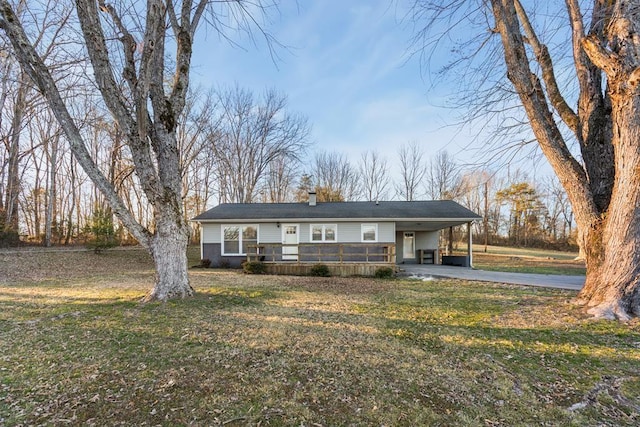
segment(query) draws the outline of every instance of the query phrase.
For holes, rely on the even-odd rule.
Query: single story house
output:
[[[335,202],[317,202],[315,193],[309,193],[309,203],[254,203],[246,204],[230,203],[218,205],[192,219],[201,225],[201,258],[211,260],[211,266],[239,267],[244,260],[255,260],[275,265],[292,264],[355,264],[376,266],[409,263],[438,263],[440,258],[438,251],[440,230],[463,224],[468,224],[469,236],[468,255],[460,261],[461,257],[443,258],[443,263],[448,263],[470,266],[472,258],[470,224],[482,217],[451,200],[425,201]],[[354,274],[366,273],[362,270],[352,270]]]

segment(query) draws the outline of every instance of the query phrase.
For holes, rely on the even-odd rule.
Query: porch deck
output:
[[[395,244],[389,243],[325,243],[321,244],[311,243],[290,244],[266,243],[265,244],[247,245],[247,261],[259,261],[267,263],[327,263],[370,263],[395,264],[396,260]]]
[[[319,244],[311,243],[289,244],[268,243],[247,246],[247,262],[257,261],[265,263],[268,273],[275,274],[306,275],[315,264],[326,264],[332,275],[341,276],[372,276],[379,267],[394,267],[396,262],[396,248],[394,243],[361,243],[327,243]]]

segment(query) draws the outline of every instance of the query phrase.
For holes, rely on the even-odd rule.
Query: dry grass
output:
[[[475,253],[474,251],[474,267],[482,270],[545,274],[576,275],[584,275],[586,272],[585,264],[583,260],[556,258],[548,256],[533,256]]]
[[[0,425],[492,425],[637,425],[640,421],[640,323],[624,324],[589,320],[570,301],[574,293],[451,280],[429,281],[257,276],[222,270],[193,270],[191,279],[198,296],[187,300],[141,305],[138,300],[147,292],[154,275],[148,257],[139,251],[110,251],[100,255],[84,252],[0,253]]]

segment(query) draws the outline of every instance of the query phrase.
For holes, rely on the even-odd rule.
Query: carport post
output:
[[[468,239],[468,249],[469,267],[473,269],[473,261],[472,240],[472,226],[471,228],[472,223],[468,221],[467,225]]]

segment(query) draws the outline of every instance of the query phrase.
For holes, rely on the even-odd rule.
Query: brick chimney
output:
[[[308,192],[309,206],[316,206],[317,202],[316,192],[312,191]]]

